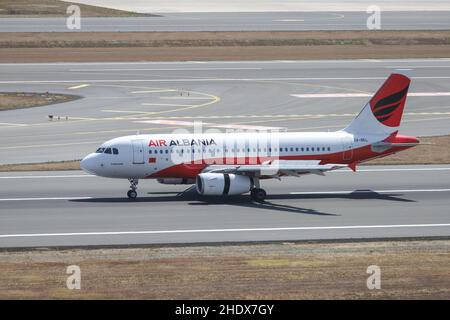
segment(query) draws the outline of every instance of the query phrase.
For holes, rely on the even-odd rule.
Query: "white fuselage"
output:
[[[83,159],[82,166],[85,170],[100,176],[116,178],[193,178],[200,171],[208,165],[233,165],[258,164],[277,159],[289,159],[293,160],[308,159],[321,159],[326,162],[347,163],[353,161],[353,149],[365,146],[380,139],[376,136],[357,137],[344,131],[337,132],[285,133],[239,133],[223,134],[219,133],[207,134],[159,134],[126,136],[110,140],[101,145],[97,153],[93,153]]]

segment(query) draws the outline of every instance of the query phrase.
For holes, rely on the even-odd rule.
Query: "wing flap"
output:
[[[283,175],[298,176],[302,174],[313,174],[324,175],[324,172],[342,168],[348,166],[341,164],[320,164],[320,160],[274,160],[274,161],[267,163],[256,165],[228,165],[224,166],[220,165],[213,165],[206,168],[205,172],[222,173],[231,173],[258,176],[278,176]]]

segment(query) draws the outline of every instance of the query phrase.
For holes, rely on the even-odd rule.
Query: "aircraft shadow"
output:
[[[398,193],[382,194],[369,190],[355,190],[354,192],[346,194],[333,193],[313,194],[280,194],[268,195],[265,202],[260,203],[249,200],[249,195],[241,195],[222,197],[224,196],[202,196],[196,193],[195,189],[189,188],[182,192],[149,192],[148,194],[156,196],[144,197],[139,197],[133,200],[124,197],[118,198],[101,198],[79,199],[68,200],[72,202],[93,203],[143,203],[172,202],[177,201],[186,202],[191,206],[202,206],[227,205],[240,207],[264,209],[292,213],[331,216],[339,216],[339,214],[321,212],[317,210],[270,202],[271,200],[314,199],[339,199],[362,200],[379,200],[405,202],[415,202],[414,200],[399,198],[404,195]]]

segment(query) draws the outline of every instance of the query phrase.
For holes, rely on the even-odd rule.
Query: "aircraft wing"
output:
[[[347,167],[347,165],[339,164],[320,164],[321,160],[276,160],[265,163],[256,165],[212,165],[205,168],[204,172],[219,173],[229,173],[260,177],[297,176],[304,174],[313,174],[324,175],[324,172]]]

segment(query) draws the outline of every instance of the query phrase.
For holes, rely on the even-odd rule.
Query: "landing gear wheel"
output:
[[[266,198],[266,193],[264,189],[256,188],[255,188],[251,190],[251,196],[253,200],[259,202],[263,202]]]
[[[131,199],[135,199],[137,196],[137,191],[136,193],[138,183],[138,179],[131,178],[129,179],[128,179],[130,183],[130,189],[127,193],[128,198]]]
[[[137,192],[133,190],[129,190],[127,193],[128,198],[131,199],[135,199],[137,196]]]

